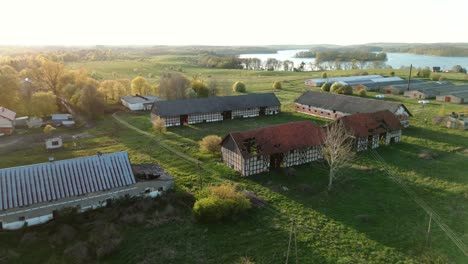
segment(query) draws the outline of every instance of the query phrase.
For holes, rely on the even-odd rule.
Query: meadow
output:
[[[360,153],[356,162],[348,169],[342,171],[332,191],[326,191],[328,177],[326,166],[319,162],[295,167],[295,174],[287,176],[284,169],[244,178],[222,164],[220,155],[201,154],[198,149],[198,143],[204,136],[214,134],[223,137],[230,132],[289,122],[306,120],[323,125],[325,120],[293,112],[293,100],[309,87],[303,84],[305,79],[319,77],[320,72],[264,72],[199,68],[192,64],[194,56],[159,56],[139,61],[88,62],[69,64],[70,69],[83,67],[105,78],[132,78],[138,74],[156,76],[151,81],[156,83],[161,72],[179,68],[186,76],[198,75],[205,79],[214,78],[227,88],[235,81],[246,82],[248,93],[273,92],[271,86],[274,81],[282,81],[283,89],[274,91],[282,104],[282,113],[276,116],[254,118],[170,128],[163,135],[152,130],[148,113],[120,113],[120,117],[134,126],[151,133],[153,137],[146,137],[120,125],[109,115],[102,118],[90,132],[93,137],[81,140],[79,149],[66,148],[53,153],[57,160],[94,154],[98,151],[109,152],[127,150],[133,163],[159,163],[175,177],[177,193],[195,193],[206,186],[225,182],[236,185],[240,189],[253,191],[267,202],[266,207],[251,209],[247,214],[223,223],[201,224],[192,219],[189,208],[180,205],[178,195],[166,201],[155,200],[150,209],[132,210],[135,206],[130,203],[88,213],[65,222],[55,221],[45,225],[12,232],[0,232],[0,262],[23,263],[72,263],[78,261],[63,252],[78,240],[94,246],[100,240],[96,228],[99,222],[117,226],[122,241],[113,255],[101,257],[93,256],[85,263],[285,263],[292,221],[296,221],[296,246],[290,249],[289,260],[301,263],[464,263],[467,259],[438,226],[433,223],[429,240],[427,236],[429,217],[397,184],[386,176],[369,153]],[[411,127],[403,131],[402,143],[379,148],[377,152],[385,159],[388,168],[433,208],[464,242],[468,244],[468,178],[468,136],[466,131],[454,130],[432,125],[430,121],[444,104],[446,112],[463,111],[463,106],[435,102],[423,106],[412,100],[397,96],[387,96],[387,100],[403,102],[412,113]],[[0,168],[46,161],[49,154],[37,147],[0,156]],[[59,244],[49,239],[64,224],[72,226],[80,232],[74,240]],[[194,163],[180,158],[161,146],[159,141],[202,162],[200,170]],[[143,221],[128,222],[122,221],[122,215],[129,211],[133,214],[144,213]],[[176,213],[166,221],[161,220],[168,203],[172,204]],[[373,69],[367,73],[389,75],[391,70]],[[351,75],[350,71],[335,71],[328,75]],[[25,235],[36,233],[36,239],[25,242]],[[464,82],[464,75],[448,76],[459,82]],[[407,76],[407,70],[392,70],[399,76]],[[420,153],[431,153],[430,159],[420,158]],[[369,92],[367,96],[372,97],[376,94]]]

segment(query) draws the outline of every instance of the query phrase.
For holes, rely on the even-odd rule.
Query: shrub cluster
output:
[[[232,90],[235,92],[243,93],[246,92],[246,85],[242,82],[238,81],[234,83],[232,87]]]
[[[205,137],[199,142],[200,150],[201,152],[208,153],[215,153],[219,152],[221,148],[220,144],[222,140],[221,137],[214,135],[209,135]]]
[[[251,208],[251,203],[245,196],[235,190],[234,186],[226,185],[216,186],[210,187],[203,197],[196,201],[194,205],[193,210],[196,219],[202,222],[215,222],[234,217],[242,213]]]

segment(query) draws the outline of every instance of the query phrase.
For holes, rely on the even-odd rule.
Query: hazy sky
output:
[[[466,30],[468,23],[468,0],[303,0],[271,1],[263,0],[161,0],[8,0],[2,0],[0,7],[0,44],[43,45],[124,45],[129,44],[150,45],[165,44],[187,45],[191,44],[214,45],[312,44],[317,43],[342,44],[357,44],[373,42],[468,42],[468,34]]]

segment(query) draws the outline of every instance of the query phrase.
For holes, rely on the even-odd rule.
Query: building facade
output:
[[[156,101],[153,105],[151,112],[151,118],[153,122],[158,118],[162,118],[165,122],[166,127],[185,125],[207,122],[213,122],[233,119],[236,118],[246,118],[250,117],[274,115],[279,113],[281,109],[280,103],[276,96],[271,92],[266,94],[253,94],[236,96],[214,97],[194,99],[185,100],[163,101]]]
[[[409,111],[403,104],[373,99],[329,93],[324,92],[306,91],[299,98],[295,100],[295,110],[297,112],[334,120],[344,116],[359,113],[370,113],[387,110],[394,114],[404,127],[409,127],[409,120],[412,115]]]
[[[324,139],[324,129],[309,122],[296,122],[247,131],[241,132],[232,132],[224,138],[221,144],[221,152],[225,164],[231,168],[239,172],[244,176],[248,176],[268,171],[272,169],[297,165],[311,162],[323,158],[322,151],[322,147]]]

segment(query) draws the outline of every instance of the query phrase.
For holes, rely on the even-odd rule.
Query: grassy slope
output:
[[[189,221],[169,223],[156,228],[145,228],[141,226],[124,226],[125,239],[118,253],[104,261],[111,263],[150,263],[156,261],[167,261],[171,263],[236,263],[246,257],[258,263],[276,263],[284,261],[289,236],[290,220],[296,218],[299,224],[297,230],[298,255],[300,263],[345,263],[372,262],[388,263],[411,259],[426,262],[430,259],[460,262],[465,258],[437,226],[433,227],[431,249],[425,246],[428,217],[397,185],[382,175],[367,154],[363,153],[353,167],[343,172],[332,193],[325,192],[327,176],[324,166],[320,164],[297,166],[297,175],[288,179],[280,171],[242,179],[233,171],[220,164],[220,158],[198,153],[197,141],[209,133],[224,136],[227,132],[299,120],[310,120],[319,124],[323,121],[292,112],[293,101],[305,88],[303,79],[319,76],[319,73],[248,72],[237,70],[210,70],[184,65],[185,58],[161,57],[144,62],[92,62],[84,66],[109,78],[114,71],[121,77],[133,77],[135,67],[145,75],[150,72],[156,75],[167,67],[183,65],[184,72],[189,76],[196,74],[226,81],[225,86],[236,80],[244,80],[250,92],[271,92],[271,83],[276,80],[285,80],[282,91],[275,92],[282,102],[284,112],[276,116],[172,128],[164,136],[156,135],[173,147],[197,157],[204,162],[201,174],[206,184],[229,181],[260,194],[270,203],[267,208],[253,211],[238,221],[225,224],[200,225]],[[440,103],[429,104],[423,108],[412,100],[396,97],[391,99],[403,101],[414,114],[411,128],[404,131],[403,143],[393,146],[380,148],[379,152],[402,178],[445,219],[447,224],[467,242],[468,214],[466,210],[468,188],[466,154],[460,151],[468,148],[468,139],[465,131],[452,130],[425,124],[423,119],[436,115]],[[174,175],[180,188],[193,191],[198,190],[196,166],[174,157],[165,150],[157,147],[153,141],[114,124],[108,116],[92,131],[97,137],[82,141],[83,149],[78,151],[64,150],[53,153],[58,159],[93,154],[98,150],[106,152],[128,150],[133,162],[158,162]],[[19,244],[20,232],[0,234],[0,246],[17,252],[25,264],[48,260],[49,255],[60,256],[61,250],[39,243],[25,249]],[[0,158],[0,168],[43,161],[48,157],[40,148],[12,153]],[[151,131],[148,115],[128,114],[124,118],[143,130]],[[424,160],[416,157],[423,150],[435,151],[439,156],[433,160]],[[354,217],[363,214],[371,215],[371,223],[362,223]],[[305,193],[300,190],[303,183],[312,186],[312,192]],[[462,107],[446,104],[447,113]],[[38,227],[39,232],[49,227]],[[290,191],[282,191],[284,185]]]

